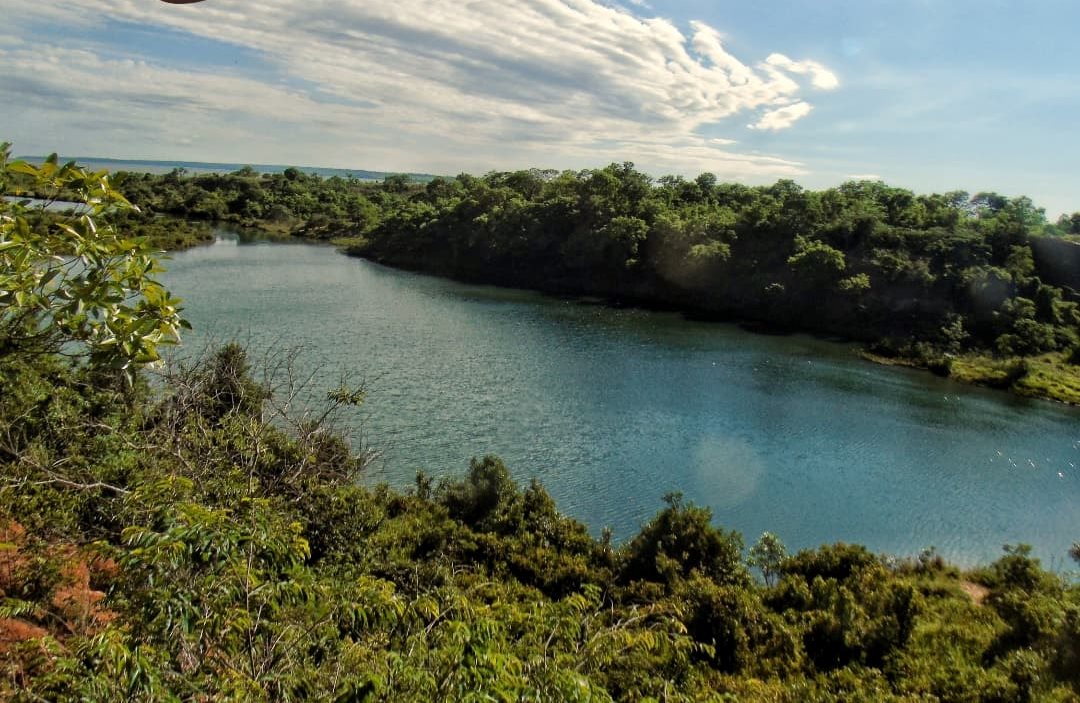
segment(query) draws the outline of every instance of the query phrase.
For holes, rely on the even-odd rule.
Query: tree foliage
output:
[[[160,359],[159,345],[176,342],[185,323],[180,315],[179,300],[168,293],[153,277],[162,270],[151,247],[143,240],[131,239],[99,220],[110,211],[131,207],[112,186],[104,173],[90,173],[72,163],[60,165],[55,155],[39,166],[9,161],[9,144],[0,145],[0,189],[6,190],[9,183],[24,184],[37,193],[73,193],[84,207],[67,217],[49,217],[31,211],[25,202],[0,200],[0,354],[26,354],[63,353],[87,356],[92,364],[125,370]]]

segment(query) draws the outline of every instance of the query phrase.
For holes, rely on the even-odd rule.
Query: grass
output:
[[[1009,388],[1027,372],[1025,360],[1014,358],[1003,359],[986,356],[972,355],[954,358],[951,363],[949,376],[958,381],[997,388]]]
[[[1029,369],[1027,374],[1016,382],[1013,387],[1014,391],[1022,395],[1049,398],[1072,404],[1080,404],[1080,366],[1066,362],[1063,355],[1046,355],[1029,360]]]
[[[289,220],[273,220],[250,219],[248,220],[241,220],[238,224],[243,227],[261,232],[269,235],[286,236],[291,235],[296,226],[299,221]]]
[[[1008,390],[1023,396],[1048,399],[1074,405],[1080,405],[1080,364],[1071,363],[1067,353],[1049,353],[1032,357],[1002,359],[984,355],[966,355],[951,359],[947,366],[949,377],[960,382]],[[879,355],[863,350],[859,355],[866,360],[883,365],[927,369],[926,362],[907,357],[892,357]]]
[[[361,250],[367,247],[369,243],[367,239],[361,236],[356,236],[352,237],[339,237],[330,240],[331,244],[343,250],[353,249],[356,250]]]
[[[965,356],[953,360],[950,370],[950,377],[960,381],[999,388],[1007,388],[1020,395],[1050,399],[1080,406],[1080,366],[1068,362],[1064,353],[1051,353],[1038,356],[1019,359],[997,359],[985,356]]]

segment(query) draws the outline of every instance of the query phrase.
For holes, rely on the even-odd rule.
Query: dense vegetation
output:
[[[260,176],[250,169],[227,175],[126,175],[119,188],[146,211],[199,220],[224,220],[342,242],[349,252],[383,262],[477,281],[536,288],[547,292],[600,295],[614,301],[675,307],[701,314],[755,321],[773,328],[808,330],[866,342],[875,359],[925,366],[939,373],[1070,402],[1080,402],[1080,212],[1051,224],[1028,197],[1009,198],[995,193],[919,195],[878,182],[852,182],[821,192],[804,190],[790,180],[762,187],[718,183],[709,173],[692,180],[666,176],[655,182],[628,164],[578,172],[524,171],[432,180],[424,186],[396,176],[377,184],[339,178],[324,179],[293,169]]]
[[[435,481],[420,474],[411,493],[360,486],[365,457],[333,432],[334,417],[363,401],[363,392],[343,387],[328,394],[325,408],[299,410],[287,365],[253,371],[242,348],[230,344],[193,363],[145,371],[180,328],[175,300],[154,281],[144,242],[124,238],[98,220],[125,205],[101,176],[55,165],[0,164],[0,182],[9,171],[70,190],[95,203],[88,213],[31,227],[32,215],[16,204],[0,204],[0,698],[15,701],[426,700],[1080,701],[1080,588],[1042,570],[1024,546],[1010,547],[998,562],[964,575],[931,552],[898,562],[843,543],[788,556],[778,538],[765,534],[746,553],[740,535],[712,526],[710,513],[675,496],[623,546],[591,537],[581,524],[560,515],[540,484],[519,487],[495,456],[473,461],[464,479]],[[85,265],[65,268],[73,253]]]
[[[125,237],[143,239],[151,249],[175,251],[213,242],[214,236],[210,224],[193,218],[178,217],[131,208],[105,210],[97,213],[99,219],[123,233]],[[30,228],[43,231],[53,223],[65,221],[82,209],[72,200],[80,197],[76,184],[68,182],[65,178],[37,179],[34,174],[16,170],[8,173],[0,192],[23,206],[24,216]],[[74,163],[61,165],[54,154],[43,166],[54,170],[55,174],[61,174],[64,168],[73,169]],[[0,144],[1,156],[5,161],[9,159],[9,144]],[[108,180],[105,172],[85,174]],[[116,191],[115,197],[123,197]]]

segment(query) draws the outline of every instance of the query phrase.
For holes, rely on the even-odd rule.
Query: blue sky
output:
[[[303,165],[452,174],[521,168],[586,168],[629,159],[651,174],[713,172],[725,180],[765,183],[789,177],[808,187],[827,187],[851,178],[874,177],[921,192],[965,189],[1029,195],[1053,217],[1080,209],[1080,41],[1080,3],[1073,0],[920,0],[710,1],[478,0],[212,0],[179,7],[151,0],[0,0],[7,31],[0,38],[0,140],[14,141],[16,152]]]

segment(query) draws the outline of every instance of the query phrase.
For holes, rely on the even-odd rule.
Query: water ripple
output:
[[[931,545],[964,564],[992,559],[1004,543],[1029,542],[1043,558],[1061,560],[1070,543],[1080,537],[1080,436],[1077,410],[966,387],[922,373],[878,367],[860,361],[845,347],[805,337],[760,337],[731,326],[687,321],[674,314],[609,309],[517,291],[465,285],[386,269],[318,247],[298,245],[245,245],[232,241],[175,255],[165,281],[184,300],[197,332],[190,340],[238,338],[254,348],[297,348],[296,363],[305,368],[321,367],[313,397],[336,385],[341,371],[366,380],[370,401],[352,420],[353,437],[379,446],[384,456],[371,478],[407,486],[419,467],[437,475],[461,475],[471,457],[494,452],[504,457],[520,482],[541,479],[562,508],[596,530],[610,525],[620,539],[630,535],[660,507],[663,494],[675,490],[714,510],[716,520],[752,538],[768,529],[795,548],[842,540],[863,542],[873,549],[909,555]]]

